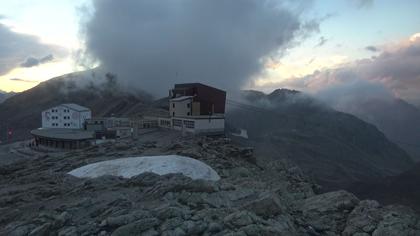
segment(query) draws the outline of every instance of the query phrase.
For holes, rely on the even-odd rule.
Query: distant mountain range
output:
[[[247,129],[248,139],[232,137],[239,141],[254,147],[260,156],[264,156],[268,160],[274,158],[281,158],[288,159],[296,163],[306,172],[327,189],[335,189],[345,184],[353,182],[384,177],[398,174],[406,170],[413,165],[413,162],[405,151],[390,141],[374,126],[351,115],[334,110],[312,98],[297,91],[279,89],[270,94],[266,94],[256,91],[246,91],[241,102],[228,101],[229,111],[227,117],[228,126],[233,131],[241,129]]]
[[[15,95],[17,93],[13,92],[7,92],[0,90],[0,103],[1,103],[6,100],[6,99]]]

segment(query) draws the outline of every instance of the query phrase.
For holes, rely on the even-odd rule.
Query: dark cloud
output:
[[[47,54],[53,54],[59,57],[63,57],[67,55],[67,51],[62,48],[58,46],[44,44],[40,42],[38,38],[34,36],[18,33],[15,32],[6,26],[0,23],[0,75],[5,74],[14,68],[19,67],[22,62],[27,59],[28,55],[32,55],[34,58],[39,57],[45,56]],[[43,58],[48,60],[48,57]]]
[[[319,38],[319,42],[314,46],[316,47],[320,47],[324,45],[328,40],[327,38],[326,40],[326,38],[322,36],[322,37]]]
[[[38,66],[38,65],[46,63],[52,61],[54,58],[52,54],[50,54],[46,56],[41,58],[29,57],[22,63],[19,65],[22,67],[29,67]]]
[[[312,21],[302,22],[301,13],[308,1],[300,1],[298,8],[289,6],[298,1],[244,0],[182,0],[178,1],[166,0],[128,0],[124,1],[104,0],[93,0],[94,10],[91,17],[83,27],[87,48],[86,55],[101,62],[101,67],[116,74],[122,83],[129,86],[136,86],[157,94],[166,94],[167,89],[175,82],[203,82],[226,89],[238,88],[263,69],[264,59],[273,54],[279,53],[299,36],[318,29],[318,22]]]
[[[40,81],[28,80],[17,78],[11,78],[8,80],[19,82],[32,83],[36,83]]]
[[[350,0],[355,3],[358,8],[368,8],[373,6],[374,2],[374,0]]]
[[[376,52],[380,51],[380,49],[374,46],[369,46],[365,47],[365,49],[372,52]]]
[[[369,96],[386,97],[385,94],[404,99],[415,105],[420,105],[420,38],[402,44],[396,49],[389,51],[385,51],[376,57],[369,59],[360,60],[355,62],[344,65],[338,68],[318,71],[308,76],[301,78],[290,79],[283,82],[269,85],[271,87],[286,87],[318,93],[326,92],[329,94],[344,94],[348,97],[352,96],[360,98]]]
[[[315,57],[311,59],[310,59],[307,64],[308,65],[312,64],[316,59]]]

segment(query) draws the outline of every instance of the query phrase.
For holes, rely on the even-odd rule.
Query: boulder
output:
[[[152,228],[159,225],[160,221],[156,218],[145,218],[147,219],[142,219],[137,221],[120,227],[115,230],[112,234],[112,236],[120,236],[135,235],[139,235],[143,232]]]
[[[330,192],[314,196],[303,200],[303,203],[300,208],[304,221],[311,226],[317,231],[328,231],[336,233],[340,233],[344,230],[346,223],[347,218],[351,211],[355,208],[359,201],[354,195],[344,190],[339,190],[341,191]]]
[[[274,216],[279,214],[284,211],[284,207],[281,203],[279,199],[275,194],[271,193],[263,193],[258,199],[251,202],[243,207],[245,209],[265,218],[273,217]]]
[[[382,211],[378,202],[371,200],[365,200],[360,202],[358,206],[355,207],[348,217],[345,229],[343,235],[347,236],[366,233],[370,235],[377,227],[378,223],[382,220]]]
[[[245,226],[250,225],[254,223],[259,221],[259,219],[254,213],[247,211],[243,210],[243,211],[236,212],[229,215],[224,218],[224,224],[230,228],[240,228]]]

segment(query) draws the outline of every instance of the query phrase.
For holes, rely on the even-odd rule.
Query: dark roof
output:
[[[54,139],[69,140],[82,140],[93,139],[94,135],[94,131],[89,131],[77,129],[55,128],[41,128],[30,131],[32,132],[30,133],[35,136]]]
[[[183,83],[181,84],[175,84],[175,89],[178,88],[183,88],[200,87],[205,87],[220,91],[226,93],[226,91],[220,89],[207,85],[200,83]]]
[[[86,111],[90,111],[90,109],[86,107],[73,103],[65,103],[67,104],[62,104],[52,107],[52,108],[61,107],[59,106],[64,107],[65,107],[72,110],[80,112]],[[52,109],[50,108],[46,110],[43,111],[46,111],[50,109]]]
[[[70,103],[66,104],[62,104],[58,106],[63,106],[73,110],[81,112],[82,111],[90,111],[90,109],[86,107],[73,103]]]

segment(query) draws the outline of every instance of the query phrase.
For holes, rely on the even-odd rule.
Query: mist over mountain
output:
[[[384,100],[382,99],[370,99],[372,100],[361,102],[356,102],[343,111],[350,113],[378,127],[387,137],[409,153],[411,157],[417,161],[420,161],[420,145],[418,141],[420,140],[420,110],[414,106],[401,99]]]
[[[321,184],[328,188],[335,188],[347,183],[397,174],[409,168],[413,162],[407,153],[389,140],[374,126],[359,119],[352,115],[336,111],[323,103],[299,92],[285,89],[281,89],[267,95],[256,91],[245,91],[243,104],[231,103],[227,116],[228,125],[234,130],[243,129],[247,130],[248,139],[238,139],[256,148],[256,152],[269,159],[286,158],[296,163]]]

